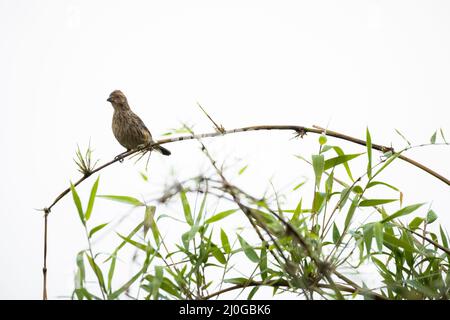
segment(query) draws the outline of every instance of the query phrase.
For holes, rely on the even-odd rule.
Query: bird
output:
[[[115,137],[119,143],[129,151],[154,142],[151,133],[144,123],[131,109],[127,99],[121,90],[114,90],[108,97],[107,101],[111,103],[114,109],[112,121],[112,130]],[[167,149],[159,145],[156,145],[151,148],[166,156],[171,155],[171,152]]]

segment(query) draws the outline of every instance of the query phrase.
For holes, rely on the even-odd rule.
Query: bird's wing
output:
[[[139,116],[132,112],[132,114],[131,118],[135,125],[147,133],[148,133],[149,137],[149,140],[152,140],[152,136],[149,130]]]

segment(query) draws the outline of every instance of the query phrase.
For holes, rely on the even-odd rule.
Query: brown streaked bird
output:
[[[152,135],[141,119],[131,110],[126,97],[120,90],[115,90],[110,95],[107,101],[111,103],[114,109],[113,119],[112,120],[112,131],[119,143],[129,151],[153,142]],[[153,149],[167,156],[171,154],[170,150],[158,145],[153,147]]]

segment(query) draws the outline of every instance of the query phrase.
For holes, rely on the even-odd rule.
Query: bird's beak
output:
[[[112,102],[112,97],[110,97],[106,100],[109,102]]]

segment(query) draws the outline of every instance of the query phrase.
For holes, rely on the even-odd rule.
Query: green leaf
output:
[[[225,218],[226,217],[238,211],[238,209],[230,209],[232,210],[227,210],[216,214],[205,221],[206,224],[209,224],[220,220]]]
[[[327,170],[336,166],[347,162],[359,156],[364,153],[360,153],[358,154],[354,154],[342,155],[326,160],[324,164],[324,170]]]
[[[92,212],[95,199],[98,187],[100,175],[96,180],[91,190],[90,196],[87,209],[85,214],[85,218],[87,222],[88,221],[90,217]]]
[[[96,275],[100,285],[103,288],[105,288],[105,285],[103,275],[101,270],[95,262],[93,258],[88,255],[86,255],[88,259],[90,265]]]
[[[230,254],[231,252],[231,250],[228,238],[224,230],[222,228],[221,230],[221,239],[222,247],[225,253]]]
[[[142,179],[146,182],[148,182],[148,176],[143,172],[139,172]]]
[[[183,188],[180,192],[180,196],[183,208],[185,218],[187,223],[191,226],[195,223],[194,222],[192,216],[191,210],[186,194],[186,192]]]
[[[147,251],[147,247],[146,245],[133,240],[131,238],[120,235],[122,234],[117,233],[116,234],[126,242],[134,246],[139,249],[143,250],[145,252]]]
[[[348,230],[347,229],[350,224],[354,214],[357,207],[358,197],[355,196],[349,209],[346,217],[344,226],[344,230]]]
[[[116,255],[113,256],[111,261],[110,266],[108,273],[108,292],[110,292],[111,294],[112,288],[112,279],[114,274],[116,262]]]
[[[422,206],[425,203],[419,203],[421,204],[416,204],[405,207],[399,210],[393,214],[382,220],[381,223],[384,223],[392,220],[398,217],[403,216],[409,214],[413,212]]]
[[[145,237],[149,229],[151,229],[153,234],[154,239],[156,244],[159,244],[160,239],[160,235],[156,222],[154,218],[156,207],[154,206],[146,206],[145,214],[144,219],[144,237]]]
[[[249,280],[243,277],[238,277],[236,278],[225,279],[224,281],[225,283],[229,283],[237,285],[244,285],[248,283],[249,281]]]
[[[384,182],[376,181],[370,181],[372,182],[368,183],[366,188],[368,189],[374,186],[379,185],[383,185],[388,187],[394,190],[399,192],[400,190],[397,188],[391,185]]]
[[[331,194],[333,189],[334,175],[334,171],[332,171],[328,176],[328,177],[325,183],[325,191],[327,195]]]
[[[315,175],[315,184],[318,188],[320,185],[320,183],[322,175],[324,171],[324,166],[325,164],[324,157],[321,153],[321,155],[312,155],[312,163]]]
[[[152,295],[155,300],[158,298],[159,293],[159,289],[161,285],[163,280],[164,270],[162,266],[155,266],[155,275],[153,279],[152,285],[153,289]]]
[[[433,210],[429,210],[427,214],[426,220],[428,224],[430,224],[437,220],[438,216],[436,214]]]
[[[436,142],[436,138],[437,132],[436,130],[432,136],[431,136],[430,140],[431,144],[435,144]]]
[[[381,252],[383,247],[383,240],[384,242],[383,235],[383,224],[379,222],[375,222],[377,223],[374,223],[374,235],[377,243],[378,251]]]
[[[251,261],[256,263],[259,262],[259,258],[255,250],[239,235],[237,235],[238,239],[245,254]]]
[[[394,202],[399,200],[397,199],[365,199],[367,200],[363,200],[359,203],[359,207],[368,207],[380,205],[389,203]]]
[[[133,197],[128,196],[108,195],[98,195],[97,197],[103,198],[119,202],[124,203],[135,206],[144,206],[145,204],[141,202],[141,201]]]
[[[245,165],[244,167],[239,170],[238,175],[241,175],[245,172],[248,167],[248,165]]]
[[[298,189],[302,186],[308,181],[306,180],[296,185],[293,189],[293,191],[297,190]]]
[[[351,192],[350,193],[350,188],[346,187],[348,188],[344,188],[341,193],[339,203],[339,208],[340,210],[344,207],[347,200],[348,199]]]
[[[413,230],[416,230],[424,220],[424,219],[419,217],[415,217],[409,224],[409,228]]]
[[[79,279],[80,283],[78,283],[79,287],[81,288],[83,285],[85,278],[85,274],[86,274],[85,270],[84,261],[84,255],[85,251],[83,250],[79,252],[76,257],[76,263],[78,267],[80,273],[79,274]]]
[[[407,251],[410,252],[417,252],[417,250],[412,247],[408,242],[401,239],[398,239],[392,235],[386,232],[384,232],[383,235],[383,242],[396,248],[402,248]]]
[[[353,192],[359,194],[363,194],[364,192],[364,191],[361,186],[357,185],[355,185],[352,189]]]
[[[333,224],[333,230],[332,235],[333,243],[337,243],[340,237],[339,229],[337,227],[335,221]]]
[[[267,250],[266,246],[267,244],[264,240],[263,243],[261,245],[261,257],[259,266],[260,268],[261,274],[261,278],[264,282],[266,280],[267,276]]]
[[[448,143],[445,138],[444,133],[441,127],[440,129],[440,133],[443,140],[447,145]]]
[[[109,295],[108,298],[110,300],[114,300],[118,297],[124,292],[129,289],[134,282],[140,277],[143,271],[143,269],[142,269],[138,272],[128,281],[117,290]]]
[[[253,297],[258,290],[259,288],[259,286],[254,286],[256,287],[253,287],[249,294],[247,298],[247,300],[252,300]]]
[[[343,164],[349,177],[352,180],[350,181],[354,181],[350,168],[347,162],[344,162]],[[338,156],[343,156],[344,154],[344,152],[340,147],[336,146],[332,146],[333,150],[335,151]]]
[[[106,226],[108,225],[108,223],[105,223],[98,225],[92,229],[89,233],[89,236],[87,237],[91,238],[94,234],[102,229]]]
[[[368,159],[367,170],[368,178],[371,179],[372,177],[372,142],[370,133],[368,127],[366,129],[366,143]]]
[[[373,223],[369,223],[363,226],[363,235],[366,248],[368,254],[370,254],[370,252],[372,241],[374,234],[374,227]]]
[[[81,202],[78,194],[75,189],[74,185],[71,183],[70,182],[70,187],[72,194],[74,203],[75,203],[80,219],[83,225],[86,223],[83,211]]]
[[[226,260],[225,257],[221,251],[219,247],[218,248],[215,244],[211,244],[211,251],[212,255],[216,258],[216,260],[222,264],[226,264]]]
[[[448,248],[448,242],[445,231],[443,230],[442,226],[439,226],[440,230],[441,240],[442,238],[442,243],[445,248]]]
[[[320,212],[327,197],[326,193],[319,192],[315,192],[315,196],[313,200],[313,205],[312,209],[314,213],[316,213]]]
[[[128,241],[122,241],[121,243],[114,251],[104,262],[106,262],[113,258],[111,257],[116,257],[118,252],[124,247],[127,242]],[[143,222],[141,222],[128,234],[127,238],[131,239],[143,226]]]

